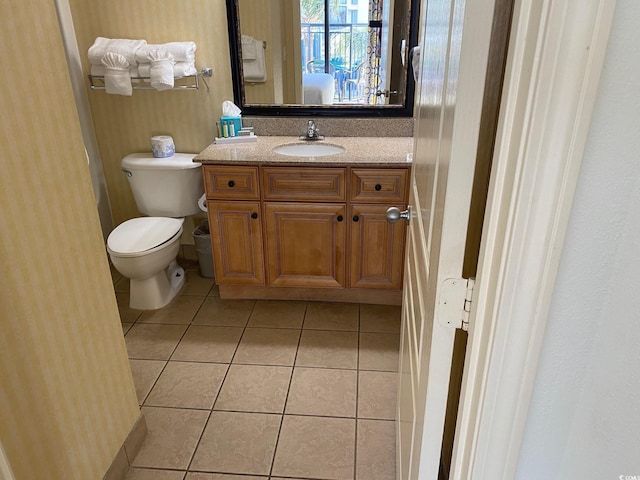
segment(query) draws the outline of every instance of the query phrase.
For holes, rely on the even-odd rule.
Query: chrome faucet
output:
[[[320,135],[318,129],[315,124],[314,120],[309,120],[308,122],[306,135],[301,136],[300,139],[305,140],[323,140],[324,136]]]

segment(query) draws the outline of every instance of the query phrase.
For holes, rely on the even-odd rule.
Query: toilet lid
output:
[[[129,254],[140,253],[154,248],[166,242],[179,233],[182,227],[183,220],[164,217],[143,217],[129,220],[121,224],[112,231],[107,240],[107,246],[111,251],[124,254]]]

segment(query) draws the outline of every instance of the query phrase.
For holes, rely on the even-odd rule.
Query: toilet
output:
[[[177,153],[167,158],[156,158],[149,154],[128,154],[121,162],[122,171],[126,174],[139,212],[146,216],[128,220],[117,226],[108,236],[107,249],[113,266],[124,276],[130,279],[130,307],[139,310],[152,310],[164,307],[176,296],[186,281],[184,271],[176,262],[185,217],[201,212],[198,202],[204,191],[200,164],[192,161],[195,154]]]

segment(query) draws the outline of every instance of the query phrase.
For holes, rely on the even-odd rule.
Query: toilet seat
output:
[[[107,240],[107,248],[110,253],[124,257],[132,257],[147,254],[178,236],[182,234],[182,229],[183,219],[178,219],[166,217],[142,217],[128,220],[119,225],[112,231]]]

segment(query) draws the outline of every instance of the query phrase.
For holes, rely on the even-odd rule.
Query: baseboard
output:
[[[145,419],[141,411],[139,416],[121,447],[115,457],[102,480],[124,480],[126,476],[130,466],[141,447],[147,433],[147,428]]]
[[[224,300],[229,299],[283,300],[321,301],[389,305],[402,305],[402,290],[371,289],[357,288],[317,288],[283,287],[220,284],[219,289],[220,298]]]

